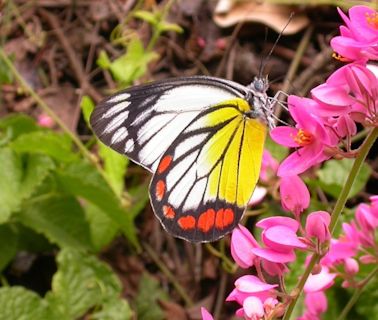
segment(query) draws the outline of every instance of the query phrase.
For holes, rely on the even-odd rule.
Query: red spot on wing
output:
[[[169,219],[173,219],[174,218],[176,214],[172,207],[165,205],[163,207],[163,213],[165,217]]]
[[[156,189],[155,191],[156,197],[158,201],[161,201],[164,196],[166,187],[165,182],[163,180],[159,180],[156,184]]]
[[[166,155],[160,162],[159,167],[158,165],[158,170],[157,170],[159,174],[165,172],[170,165],[172,161],[172,156],[170,155]]]
[[[207,210],[199,216],[198,223],[198,227],[201,231],[206,232],[207,232],[214,226],[216,213],[214,209],[209,209]]]
[[[195,224],[196,222],[194,217],[189,215],[181,217],[180,217],[177,222],[181,229],[182,228],[184,230],[188,230],[193,229],[195,228]]]
[[[217,211],[216,215],[215,224],[216,228],[221,229],[222,229],[232,224],[234,220],[234,214],[233,210],[228,208],[229,209],[221,209]]]

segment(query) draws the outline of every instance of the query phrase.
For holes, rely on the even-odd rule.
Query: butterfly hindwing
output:
[[[266,131],[266,125],[255,119],[248,118],[243,114],[251,108],[244,99],[234,98],[215,105],[202,111],[195,117],[189,123],[175,139],[162,156],[157,167],[150,185],[150,198],[155,213],[166,230],[173,235],[194,242],[204,242],[216,240],[228,233],[237,225],[243,214],[257,182],[259,174]]]
[[[154,172],[163,154],[177,138],[185,127],[202,111],[217,103],[238,97],[243,98],[246,93],[246,88],[234,82],[217,78],[202,76],[188,77],[164,80],[129,88],[107,98],[98,105],[91,116],[91,124],[94,131],[101,141],[118,152],[126,155],[135,162]]]

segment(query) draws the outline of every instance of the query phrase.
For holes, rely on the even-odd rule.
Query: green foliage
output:
[[[323,168],[318,171],[318,174],[320,182],[320,187],[326,192],[336,198],[338,197],[342,189],[348,175],[352,167],[354,160],[350,159],[344,159],[340,160],[330,160],[326,162]],[[352,186],[351,190],[348,197],[350,198],[358,194],[365,186],[370,176],[371,172],[371,168],[365,163],[364,163]]]
[[[47,302],[42,299],[35,293],[22,287],[13,286],[15,287],[4,287],[0,288],[0,305],[2,306],[0,309],[0,319],[15,320],[42,319],[47,320],[60,319],[56,313],[49,306]]]
[[[282,146],[274,142],[273,141],[269,136],[267,136],[265,144],[266,149],[270,152],[273,157],[274,158],[278,160],[276,161],[282,161],[288,154],[288,148]]]
[[[139,319],[150,320],[160,320],[164,319],[164,314],[159,305],[157,300],[166,300],[167,298],[165,292],[160,289],[158,281],[153,278],[147,274],[143,274],[141,279],[139,285],[138,295],[135,302],[136,306],[136,311]]]
[[[141,19],[150,24],[159,34],[160,36],[160,33],[172,31],[177,33],[181,33],[184,31],[183,30],[179,25],[171,23],[164,21],[163,16],[163,14],[159,11],[155,11],[157,12],[153,13],[149,11],[141,10],[139,10],[134,13],[134,17]]]
[[[17,252],[17,234],[14,229],[9,225],[0,225],[0,271],[11,261]]]
[[[10,144],[10,147],[14,150],[20,153],[24,153],[43,154],[51,157],[58,161],[67,162],[73,161],[78,158],[77,154],[73,153],[72,148],[72,142],[68,136],[56,133],[49,131],[42,130],[40,131],[33,132],[23,135],[21,135]]]
[[[13,82],[13,75],[11,71],[2,59],[0,59],[0,84],[9,84]]]
[[[99,261],[96,257],[75,249],[62,249],[57,257],[58,270],[53,278],[52,289],[43,299],[33,292],[20,287],[4,287],[0,288],[0,319],[15,320],[39,319],[50,320],[56,319],[69,320],[77,319],[88,314],[90,318],[103,320],[110,319],[128,320],[132,318],[132,312],[126,300],[120,299],[121,291],[121,284],[117,277],[105,263]],[[89,314],[93,313],[93,317]]]
[[[20,205],[20,198],[15,196],[20,188],[21,184],[22,174],[22,166],[20,157],[15,154],[10,148],[4,148],[0,150],[0,162],[1,166],[0,175],[0,204],[1,202],[0,211],[0,223],[6,222],[9,218],[12,212],[18,209]]]
[[[139,38],[133,37],[129,42],[127,46],[127,52],[114,60],[115,61],[111,62],[105,51],[102,51],[96,63],[102,68],[111,72],[115,80],[120,83],[121,86],[128,86],[134,81],[139,78],[146,73],[148,64],[159,57],[155,52],[149,52],[144,49],[143,44]]]
[[[95,257],[76,250],[68,249],[64,249],[59,254],[57,258],[58,268],[58,272],[54,275],[52,285],[52,291],[46,295],[46,299],[51,306],[58,310],[69,319],[75,319],[85,314],[90,309],[95,307],[99,308],[110,301],[119,300],[121,292],[121,284],[117,277],[106,264],[100,261]],[[117,306],[123,308],[121,304]]]
[[[52,194],[38,197],[30,201],[25,202],[22,210],[15,215],[22,224],[44,235],[49,241],[58,245],[63,248],[67,247],[89,249],[93,248],[90,238],[89,227],[86,221],[84,212],[78,201],[74,197],[66,195],[56,195]]]

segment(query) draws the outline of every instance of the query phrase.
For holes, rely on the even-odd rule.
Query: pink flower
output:
[[[355,256],[357,252],[358,243],[351,242],[346,239],[341,239],[339,240],[335,239],[331,239],[330,243],[330,247],[328,252],[321,260],[321,265],[326,266],[334,266],[335,264],[342,263],[346,259]]]
[[[274,289],[279,285],[271,285],[266,283],[262,281],[257,277],[252,275],[247,275],[241,277],[235,281],[235,288],[229,295],[226,299],[226,301],[235,301],[243,307],[235,313],[239,316],[245,317],[247,319],[255,320],[259,319],[263,317],[266,309],[271,310],[274,301],[278,302],[275,298],[275,294]]]
[[[261,167],[260,174],[260,180],[263,182],[268,183],[271,177],[276,175],[277,170],[279,165],[278,161],[271,155],[269,151],[265,150],[264,150],[263,154]]]
[[[365,60],[372,59],[374,60],[378,59],[378,13],[374,10],[366,6],[354,6],[349,11],[349,19],[339,8],[338,10],[346,25],[340,27],[340,32],[341,36],[334,37],[331,41],[331,46],[342,58],[350,60]]]
[[[318,104],[314,100],[297,97],[292,95],[288,97],[289,111],[296,123],[295,128],[284,126],[277,127],[270,132],[271,136],[274,141],[282,145],[293,148],[297,148],[297,150],[287,157],[281,164],[277,173],[279,177],[297,175],[305,171],[311,167],[322,162],[331,157],[325,154],[324,150],[331,142],[328,133],[324,127],[321,119],[313,114],[310,110]]]
[[[202,320],[214,320],[214,319],[210,313],[205,309],[207,308],[201,307],[201,310]]]
[[[323,265],[321,272],[315,275],[311,274],[310,275],[307,280],[305,284],[304,289],[305,293],[323,291],[330,287],[334,284],[334,280],[336,276],[336,274],[334,273],[330,273],[328,268],[324,266]]]
[[[305,296],[305,302],[306,310],[305,314],[301,317],[298,319],[303,320],[320,320],[321,318],[321,314],[325,312],[327,310],[328,306],[327,299],[325,294],[322,290],[318,292],[314,292],[308,293]]]
[[[41,127],[52,128],[54,126],[55,122],[51,117],[45,114],[40,114],[39,116],[38,114],[37,122]]]
[[[308,190],[306,186],[302,180],[296,175],[292,176],[285,176],[281,178],[280,183],[280,188],[281,204],[284,209],[293,213],[297,218],[301,212],[309,206],[310,202],[310,195]]]
[[[314,112],[319,116],[328,117],[345,115],[349,114],[356,121],[363,122],[366,116],[373,124],[376,120],[375,117],[377,113],[378,85],[378,81],[375,75],[368,69],[365,66],[354,63],[355,64],[349,64],[337,70],[327,79],[326,83],[322,84],[311,90],[312,97],[318,102],[318,106]],[[349,130],[354,131],[354,128],[348,123]]]
[[[374,231],[378,225],[378,217],[375,216],[371,210],[371,207],[368,205],[363,203],[358,206],[356,212],[356,219],[358,223],[361,228],[362,232],[366,233],[370,233],[373,232],[374,234]]]
[[[241,225],[237,226],[232,233],[231,240],[231,254],[237,264],[242,268],[246,268],[250,267],[254,265],[254,261],[256,257],[253,253],[251,249],[259,247],[259,245],[253,236],[248,230],[248,229]]]
[[[266,247],[264,248],[253,248],[252,251],[255,255],[274,263],[285,263],[295,261],[295,256],[294,249],[297,248],[302,249],[306,249],[307,247],[296,235],[299,225],[297,221],[291,218],[285,217],[271,217],[262,220],[257,223],[256,226],[263,229],[262,236],[262,240]]]
[[[359,269],[359,265],[357,261],[353,258],[346,258],[344,262],[344,269],[346,273],[350,275],[354,275],[354,274],[358,273]]]
[[[312,213],[307,216],[305,229],[306,229],[307,236],[311,237],[315,237],[321,243],[322,243],[331,239],[331,235],[329,229],[328,229],[331,219],[329,213],[324,211],[317,211]]]

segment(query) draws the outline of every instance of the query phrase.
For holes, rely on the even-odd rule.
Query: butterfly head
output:
[[[272,101],[267,95],[267,91],[269,87],[269,82],[267,77],[255,77],[252,83],[247,86],[248,91],[247,94],[246,99],[253,108],[249,115],[253,118],[259,118],[263,120],[269,127],[271,129],[275,127],[274,114],[274,107],[275,105]]]

